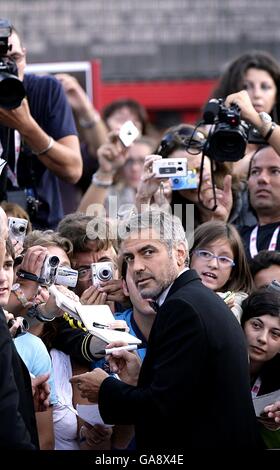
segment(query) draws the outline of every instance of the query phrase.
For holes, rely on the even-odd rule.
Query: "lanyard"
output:
[[[258,226],[256,226],[252,231],[250,237],[250,244],[249,248],[250,252],[252,258],[258,254],[257,246],[257,242]],[[268,251],[275,251],[277,243],[278,236],[280,228],[280,226],[278,226],[274,231],[273,233],[269,244]]]
[[[258,377],[255,382],[251,390],[252,399],[253,398],[255,398],[257,396],[261,386],[261,381],[260,377]]]
[[[21,137],[18,131],[16,129],[14,132],[14,139],[15,157],[15,161],[14,170],[13,172],[8,164],[7,167],[7,176],[11,182],[13,187],[19,187],[17,176],[17,169],[18,161],[20,153],[21,141]]]

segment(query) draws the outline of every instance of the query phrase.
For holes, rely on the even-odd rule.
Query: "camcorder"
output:
[[[61,285],[68,287],[75,287],[77,283],[78,277],[78,271],[73,269],[66,266],[59,266],[60,261],[57,256],[48,256],[45,260],[41,272],[40,277],[43,283],[48,286],[52,284],[56,284]]]
[[[60,261],[58,257],[56,256],[47,256],[44,261],[41,271],[40,277],[42,281],[45,285],[49,285],[54,283],[57,271],[58,266]]]
[[[26,94],[22,81],[18,77],[18,69],[15,61],[7,56],[8,51],[13,47],[8,45],[8,39],[12,32],[12,27],[10,22],[6,19],[0,19],[0,107],[7,109],[13,109],[19,107]]]
[[[256,129],[252,126],[241,120],[239,107],[234,104],[230,107],[226,107],[222,99],[213,99],[208,102],[205,108],[203,116],[203,124],[211,124],[213,125],[206,140],[203,150],[208,157],[216,161],[223,162],[227,161],[232,162],[238,161],[244,157],[247,143],[252,143],[265,146],[266,142]]]
[[[235,104],[229,107],[226,107],[221,99],[217,100],[212,98],[206,106],[203,115],[203,123],[213,125],[206,140],[204,150],[205,155],[214,160],[222,162],[229,161],[237,161],[244,157],[248,136],[249,127],[245,122],[241,120],[239,107]]]
[[[27,229],[28,223],[29,222],[25,219],[12,217],[8,217],[8,221],[9,237],[18,241],[22,243],[23,244]]]
[[[56,284],[74,288],[76,286],[78,279],[78,271],[73,269],[66,266],[58,266],[55,277],[55,279],[54,283]]]
[[[101,282],[106,282],[113,279],[113,275],[114,271],[113,264],[112,262],[101,262],[97,263],[92,263],[91,266],[92,280],[92,284],[96,286],[99,286]]]

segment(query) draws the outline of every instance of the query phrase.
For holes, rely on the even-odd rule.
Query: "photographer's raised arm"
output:
[[[165,184],[164,183],[167,179],[155,177],[155,173],[153,171],[153,162],[160,160],[162,160],[162,156],[153,154],[146,156],[140,183],[137,191],[136,198],[136,206],[139,213],[148,206],[151,205],[151,202],[157,192],[159,191],[161,183]],[[163,191],[163,201],[156,201],[162,203],[160,204],[164,204],[168,201],[165,198],[164,188]]]
[[[80,85],[78,81],[75,77],[65,73],[61,73],[54,76],[59,80],[63,87],[71,107],[78,121],[79,128],[86,143],[90,154],[94,155],[99,147],[106,142],[108,132],[106,126],[99,113],[95,108],[86,93]]]
[[[273,147],[276,152],[280,155],[280,126],[277,124],[269,120],[266,122],[261,118],[260,114],[256,111],[246,90],[239,91],[241,92],[228,95],[225,101],[225,106],[230,106],[235,103],[240,108],[241,114],[242,119],[249,123],[258,130],[261,135],[267,143]]]
[[[20,314],[24,315],[26,313],[27,309],[31,307],[32,303],[38,292],[39,284],[35,281],[18,277],[16,282],[13,286],[9,299],[7,310],[17,315]],[[26,272],[30,273],[35,276],[39,277],[41,272],[44,261],[48,253],[47,248],[36,245],[35,246],[28,248],[21,263],[20,268]]]
[[[99,147],[97,154],[99,164],[99,168],[92,178],[92,182],[82,199],[77,211],[86,212],[88,207],[92,204],[99,204],[103,205],[109,189],[113,184],[113,180],[116,173],[125,163],[127,154],[127,149],[120,143],[117,132],[111,132],[108,136],[108,142]]]
[[[18,130],[25,143],[29,146],[43,164],[56,175],[71,183],[75,183],[80,179],[82,172],[82,161],[79,144],[78,137],[74,135],[68,135],[56,141],[41,128],[32,116],[30,112],[27,100],[25,98],[19,107],[14,109],[8,110],[0,108],[0,123],[10,128]]]

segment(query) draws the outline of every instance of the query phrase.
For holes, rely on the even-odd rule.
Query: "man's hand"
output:
[[[226,222],[228,219],[233,205],[232,186],[232,179],[231,175],[226,175],[224,179],[224,189],[215,188],[216,196],[216,202],[217,206],[215,211],[204,211],[204,216],[209,220],[213,219],[220,220]],[[215,203],[213,189],[211,180],[209,175],[209,177],[204,178],[201,187],[200,198],[203,205],[209,209],[213,208]]]
[[[136,386],[138,381],[139,374],[141,366],[141,361],[138,355],[132,352],[124,350],[119,350],[121,351],[116,351],[106,357],[109,363],[111,372],[118,374],[121,380],[126,383],[132,385]],[[125,344],[121,342],[115,342],[107,345],[106,348],[109,349],[115,347],[119,347]]]
[[[100,146],[97,152],[97,155],[99,163],[99,168],[97,173],[107,174],[113,176],[118,169],[122,168],[126,161],[128,149],[123,146],[120,141],[117,132],[111,132],[108,136],[108,142]]]
[[[100,424],[96,424],[92,426],[86,422],[81,428],[80,433],[82,437],[86,440],[86,448],[98,450],[102,449],[103,446],[107,444],[109,445],[111,437],[113,432],[113,428],[105,425]]]
[[[51,375],[48,373],[45,374],[41,375],[34,378],[31,378],[32,387],[32,391],[34,404],[34,408],[36,412],[41,411],[46,411],[50,405],[49,400],[50,391],[50,387],[47,381]]]
[[[84,290],[80,298],[80,302],[83,304],[88,305],[102,305],[106,304],[107,298],[107,294],[105,293],[100,292],[97,286],[93,285]]]
[[[23,135],[31,131],[34,126],[37,126],[36,122],[31,115],[28,104],[27,99],[24,99],[19,107],[9,110],[0,107],[0,123],[5,126],[14,129],[16,129]]]
[[[100,387],[103,382],[109,375],[100,368],[93,369],[93,371],[78,375],[74,376],[70,378],[70,382],[77,385],[78,389],[80,392],[82,398],[87,398],[91,402],[98,403],[98,396]]]
[[[267,413],[268,418],[269,418],[273,419],[276,424],[280,427],[280,401],[276,401],[274,404],[266,406],[264,409],[264,412]]]
[[[124,295],[123,289],[123,285],[122,280],[113,279],[109,281],[107,281],[104,283],[100,282],[100,287],[98,287],[98,291],[107,295],[106,300],[116,302],[123,303],[127,301],[128,297]]]

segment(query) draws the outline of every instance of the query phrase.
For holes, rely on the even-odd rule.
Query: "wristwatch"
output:
[[[271,117],[268,113],[264,112],[260,112],[259,115],[263,123],[267,125],[268,123],[272,122],[272,118]]]
[[[21,288],[20,284],[18,283],[14,283],[11,289],[11,292],[13,292],[17,298],[17,299],[21,304],[24,308],[29,307],[30,307],[34,304],[32,302],[28,301],[28,300],[25,295],[25,294]]]
[[[261,132],[262,134],[265,133],[265,132],[272,121],[272,119],[270,115],[268,113],[264,112],[260,112],[259,115],[260,118],[262,122]]]

